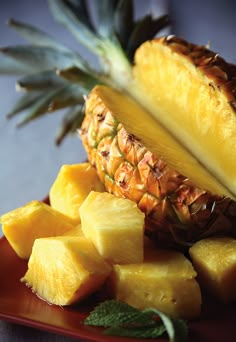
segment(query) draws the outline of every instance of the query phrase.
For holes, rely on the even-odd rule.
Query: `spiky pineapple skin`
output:
[[[222,233],[233,234],[233,228],[236,221],[236,203],[229,198],[217,196],[196,187],[185,177],[167,166],[164,160],[158,158],[142,145],[140,140],[125,130],[124,126],[116,120],[114,114],[110,112],[105,104],[95,91],[92,91],[86,101],[85,117],[80,130],[80,135],[90,162],[97,170],[98,176],[105,185],[107,191],[121,197],[125,197],[135,201],[146,216],[146,233],[162,245],[179,247],[187,246],[204,237]]]
[[[189,42],[185,40],[178,37],[172,36],[165,36],[157,39],[156,38],[156,42],[168,46],[171,51],[178,54],[183,56],[190,60],[192,64],[200,70],[206,77],[214,82],[214,84],[208,84],[212,87],[218,87],[218,90],[222,92],[225,96],[233,110],[236,111],[236,94],[235,90],[236,84],[235,80],[236,74],[236,65],[226,62],[219,54],[212,51],[206,46],[200,46]]]

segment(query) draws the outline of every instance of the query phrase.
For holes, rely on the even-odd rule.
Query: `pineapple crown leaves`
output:
[[[31,25],[11,19],[8,23],[10,27],[16,30],[29,44],[0,48],[0,74],[9,74],[19,76],[16,88],[25,92],[6,117],[11,118],[22,112],[26,114],[17,126],[21,126],[47,113],[68,108],[56,138],[56,144],[60,144],[66,135],[70,132],[75,132],[83,120],[84,96],[88,94],[96,84],[106,84],[118,88],[122,88],[124,79],[130,77],[131,67],[135,50],[145,41],[154,37],[162,29],[169,25],[169,19],[167,14],[157,18],[147,15],[138,20],[134,20],[134,0],[111,0],[93,1],[91,9],[87,0],[48,0],[49,8],[55,20],[66,28],[76,39],[79,43],[85,46],[88,51],[97,57],[99,68],[89,65],[85,58],[78,52],[70,50],[47,33]]]

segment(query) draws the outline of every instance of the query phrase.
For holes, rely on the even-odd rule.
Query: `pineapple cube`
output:
[[[113,270],[109,278],[108,285],[114,298],[127,303],[137,308],[142,310],[149,307],[153,307],[171,316],[186,319],[192,319],[200,316],[201,306],[201,293],[199,285],[195,278],[196,274],[191,263],[182,253],[168,250],[157,249],[147,252],[143,263],[120,265],[114,265]]]
[[[49,195],[50,203],[52,207],[61,212],[69,216],[77,222],[80,222],[79,212],[79,208],[82,203],[85,199],[91,190],[99,191],[101,192],[105,191],[104,185],[102,184],[97,175],[95,168],[89,163],[79,163],[81,164],[63,165],[61,168],[50,190]]]
[[[195,243],[190,249],[189,253],[195,268],[199,276],[199,281],[200,285],[214,295],[220,300],[225,303],[230,302],[236,299],[236,289],[235,285],[236,281],[236,240],[229,237],[214,237],[201,240]]]
[[[55,210],[48,205],[40,201],[31,201],[24,206],[15,209],[1,216],[2,230],[6,238],[13,249],[20,258],[27,259],[29,258],[31,253],[33,244],[36,238],[62,235],[66,232],[74,228],[74,224],[73,220],[65,215]]]
[[[76,226],[69,230],[64,233],[63,236],[79,236],[83,237],[84,235],[82,229],[81,224],[77,224]]]
[[[100,288],[108,276],[111,270],[110,265],[105,262],[99,255],[91,242],[84,237],[65,236],[59,237],[41,238],[35,240],[30,258],[28,264],[28,269],[21,281],[25,283],[41,298],[52,304],[64,306],[69,305],[82,300]]]
[[[119,198],[112,194],[106,192],[100,193],[92,191],[80,207],[80,213],[82,229],[85,236],[92,240],[99,253],[103,258],[111,263],[121,263],[119,264],[142,262],[143,258],[144,221],[145,216],[133,201],[123,198]]]

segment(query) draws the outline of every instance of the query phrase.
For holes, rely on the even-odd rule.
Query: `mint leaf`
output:
[[[186,323],[182,320],[170,317],[158,310],[153,308],[151,308],[141,311],[125,303],[114,300],[107,300],[96,307],[85,320],[83,324],[89,325],[105,327],[104,334],[109,335],[142,338],[156,338],[161,336],[165,332],[167,332],[170,342],[186,342],[187,340],[188,331]]]
[[[187,341],[188,333],[188,331],[186,323],[182,320],[176,318],[172,318],[170,317],[158,310],[153,308],[151,308],[143,311],[143,313],[150,315],[150,314],[158,316],[162,321],[165,327],[169,337],[169,341],[172,342],[183,342]]]
[[[153,320],[147,315],[143,313],[139,310],[125,303],[114,300],[108,300],[98,305],[90,314],[85,320],[84,322],[86,325],[101,326],[105,327],[118,326],[124,324],[126,325],[129,324],[137,326],[144,325],[148,325],[153,324]]]

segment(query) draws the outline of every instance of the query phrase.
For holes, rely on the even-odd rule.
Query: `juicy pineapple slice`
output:
[[[199,276],[199,279],[201,286],[209,291],[209,293],[214,294],[219,299],[224,302],[231,302],[236,299],[236,289],[235,285],[236,281],[236,240],[229,237],[213,237],[199,241],[191,247],[189,252],[194,266]]]
[[[111,267],[100,257],[93,245],[89,240],[84,237],[66,236],[61,237],[53,237],[36,239],[33,247],[31,256],[28,263],[28,269],[21,281],[26,283],[38,296],[50,303],[63,306],[75,303],[80,301],[92,293],[99,289],[111,271]]]
[[[9,243],[13,249],[20,258],[27,259],[29,258],[31,253],[33,244],[36,239],[41,237],[56,236],[62,235],[66,232],[74,229],[74,223],[72,219],[65,215],[57,211],[48,205],[40,201],[32,201],[22,207],[17,208],[1,216],[2,230]]]
[[[236,199],[236,126],[235,85],[234,81],[236,70],[235,66],[229,64],[216,54],[205,47],[197,46],[172,36],[168,36],[143,43],[137,50],[135,54],[135,65],[133,71],[135,81],[133,87],[129,88],[133,96],[152,114],[156,121],[161,123],[176,139],[198,162],[194,169],[186,163],[185,169],[179,170],[197,185],[222,195],[230,195]],[[218,183],[222,188],[221,192],[219,187],[213,188],[208,187]],[[175,168],[178,170],[183,158],[181,158]],[[209,176],[204,176],[207,171]],[[163,152],[163,156],[169,158]]]
[[[103,191],[105,190],[104,186],[99,179],[97,175],[96,170],[92,167],[90,163],[79,163],[81,164],[63,165],[61,168],[50,190],[49,195],[50,203],[52,207],[61,212],[69,216],[77,222],[80,222],[79,211],[80,206],[91,190],[99,191]]]
[[[140,211],[135,203],[127,199],[117,197],[106,192],[100,193],[92,191],[80,207],[80,213],[82,228],[85,236],[92,240],[100,255],[106,260],[112,263],[119,263],[121,264],[128,263],[143,262],[143,257],[144,222],[144,214]]]
[[[118,300],[123,301],[142,310],[149,307],[153,307],[169,315],[186,319],[192,319],[199,316],[201,309],[201,293],[199,285],[195,278],[196,273],[192,266],[191,262],[181,253],[169,250],[159,249],[150,249],[145,255],[145,259],[143,263],[120,265],[114,265],[113,270],[109,279],[108,284],[112,291],[113,296]]]

